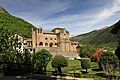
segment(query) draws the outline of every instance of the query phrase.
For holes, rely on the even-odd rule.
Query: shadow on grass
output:
[[[105,73],[96,73],[95,75],[97,76],[106,77]]]
[[[86,74],[90,72],[82,71],[81,72],[82,74]]]
[[[46,75],[38,74],[34,74],[30,77],[33,79],[42,80],[57,80],[57,78]]]
[[[95,71],[102,71],[102,70],[98,68],[95,68],[91,70]]]

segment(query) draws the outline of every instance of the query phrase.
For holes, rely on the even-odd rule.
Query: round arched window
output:
[[[53,47],[53,43],[50,43],[49,46],[52,47]]]
[[[57,43],[54,44],[57,45]]]
[[[45,43],[45,46],[48,46],[48,43]]]
[[[41,42],[40,41],[39,46],[43,46],[43,43]]]

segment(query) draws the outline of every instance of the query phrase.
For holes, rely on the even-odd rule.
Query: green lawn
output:
[[[81,70],[82,69],[80,65],[80,61],[78,60],[71,60],[67,59],[68,61],[68,66],[63,68],[62,67],[63,72],[71,71],[76,70]],[[51,61],[50,61],[47,67],[47,71],[54,71],[54,68],[52,68],[51,63]],[[98,68],[98,64],[94,62],[91,63],[91,68]]]
[[[62,69],[63,72],[72,71],[73,70],[77,70],[81,68],[80,65],[80,61],[78,60],[71,60],[67,59],[68,61],[68,66],[63,68]],[[47,67],[47,71],[54,71],[54,68],[52,68],[51,63],[50,61]]]
[[[98,67],[99,68],[98,64],[94,62],[91,63],[91,69],[88,70],[89,73],[85,74],[82,74],[81,71],[83,70],[80,66],[80,61],[78,60],[71,60],[67,59],[68,61],[68,66],[63,68],[62,69],[63,73],[64,73],[69,76],[74,76],[73,75],[75,73],[76,73],[80,75],[82,77],[93,78],[93,76],[95,80],[105,80],[106,78],[101,77],[96,75],[96,74],[103,73],[103,71],[97,71]],[[52,68],[51,63],[50,61],[47,67],[47,71],[54,71],[54,68]],[[94,70],[95,68],[96,70]],[[71,75],[70,75],[70,74],[71,74]]]

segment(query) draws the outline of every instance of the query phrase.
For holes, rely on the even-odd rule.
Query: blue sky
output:
[[[61,27],[65,28],[70,31],[70,32],[72,36],[75,35],[86,33],[96,29],[100,29],[104,27],[109,26],[115,23],[119,20],[120,20],[120,0],[0,0],[0,6],[4,7],[9,13],[15,16],[22,18],[27,21],[31,23],[35,26],[44,28],[45,30],[49,30],[54,28],[57,27]]]

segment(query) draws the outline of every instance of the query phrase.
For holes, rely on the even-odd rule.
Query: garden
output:
[[[72,60],[68,58],[65,59],[68,61],[68,66],[62,68],[62,72],[64,73],[61,73],[65,76],[69,76],[83,78],[93,78],[95,80],[107,80],[105,79],[111,80],[115,80],[120,79],[120,75],[119,60],[119,56],[117,56],[114,52],[107,50],[102,49],[104,48],[98,49],[100,48],[95,48],[91,46],[84,45],[83,47],[82,45],[79,51],[79,54],[81,58],[82,59],[76,59]],[[52,73],[56,70],[52,67],[51,62],[52,64],[51,60],[48,64],[47,69],[47,71],[51,72],[51,74],[51,75],[55,75],[53,74]],[[59,60],[58,62],[60,63]]]
[[[28,79],[29,77],[29,80],[31,79],[44,80],[56,80],[58,76],[64,77],[83,78],[90,78],[96,80],[107,80],[105,79],[111,80],[120,79],[120,62],[119,49],[114,52],[100,48],[96,48],[95,46],[87,45],[83,45],[79,47],[78,53],[80,57],[80,59],[75,58],[73,59],[67,58],[61,55],[56,55],[53,57],[50,52],[44,49],[38,50],[40,51],[33,53],[35,54],[30,54],[29,51],[25,50],[25,51],[23,54],[20,50],[21,46],[21,43],[19,43],[18,36],[15,36],[7,30],[5,29],[1,29],[0,32],[0,64],[1,80],[5,76],[19,76],[15,78],[21,78],[21,80]],[[10,80],[15,80],[13,79],[12,79]]]

